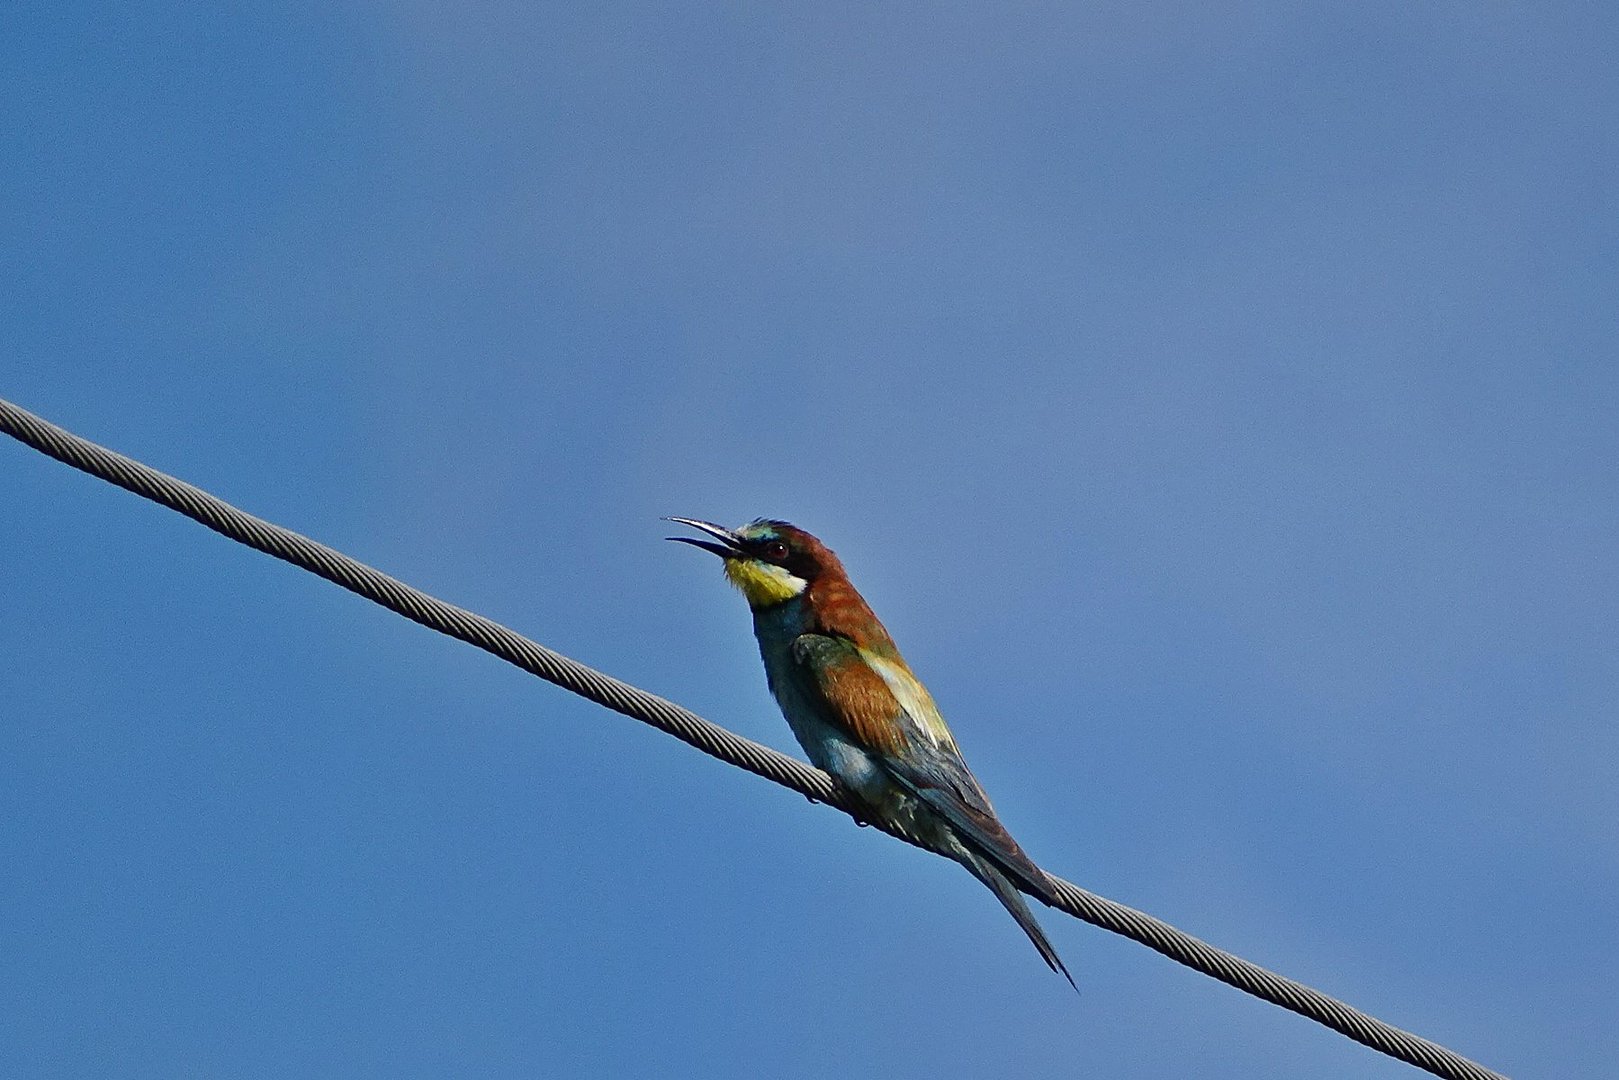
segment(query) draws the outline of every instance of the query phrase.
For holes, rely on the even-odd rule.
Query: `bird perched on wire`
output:
[[[961,863],[994,892],[1053,970],[1074,981],[1019,892],[1019,885],[1049,904],[1055,901],[1054,884],[1009,835],[962,758],[955,741],[926,688],[909,669],[887,631],[849,580],[837,556],[814,536],[786,522],[761,519],[734,530],[700,520],[676,517],[667,519],[701,531],[713,539],[668,538],[708,550],[723,559],[725,575],[748,601],[771,692],[812,763],[839,779],[875,820],[896,823]]]

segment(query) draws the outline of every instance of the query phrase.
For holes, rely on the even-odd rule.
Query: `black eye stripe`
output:
[[[760,561],[778,566],[800,577],[812,577],[817,569],[813,559],[805,552],[778,535],[755,538],[745,544],[750,556]]]

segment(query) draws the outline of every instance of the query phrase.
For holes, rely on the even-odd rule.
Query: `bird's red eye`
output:
[[[767,557],[772,560],[782,560],[786,558],[789,552],[787,545],[779,540],[775,540],[767,544],[764,550]]]

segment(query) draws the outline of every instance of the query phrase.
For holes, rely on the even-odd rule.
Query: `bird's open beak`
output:
[[[686,525],[715,537],[720,543],[700,539],[685,537],[667,537],[668,540],[685,543],[711,552],[725,559],[740,557],[742,553],[739,539],[732,531],[711,523],[698,520],[679,517],[669,517],[664,519]]]

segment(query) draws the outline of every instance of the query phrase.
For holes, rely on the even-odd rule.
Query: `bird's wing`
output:
[[[1015,880],[1050,903],[1053,890],[1044,872],[1024,853],[998,819],[983,790],[970,772],[928,692],[904,666],[865,651],[846,638],[806,633],[795,640],[792,653],[805,684],[827,705],[824,714],[839,723],[852,741],[868,751],[899,785],[944,820],[961,839]]]
[[[864,650],[848,639],[808,633],[795,639],[792,651],[801,686],[819,697],[825,707],[821,714],[832,719],[892,777],[895,783],[943,821],[961,846],[957,858],[996,894],[1051,968],[1074,985],[1073,978],[1018,891],[1020,885],[1049,904],[1056,902],[1054,886],[1044,872],[1024,853],[997,818],[982,789],[968,769],[928,692],[903,665]]]

